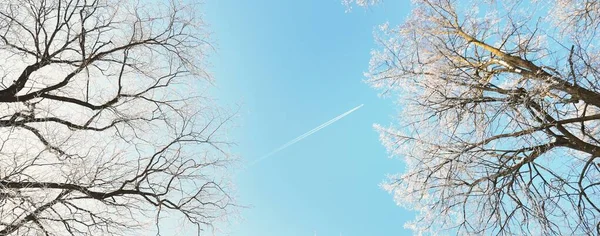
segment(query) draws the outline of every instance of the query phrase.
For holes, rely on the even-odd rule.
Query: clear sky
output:
[[[375,48],[373,32],[377,25],[387,22],[397,23],[405,19],[410,7],[409,1],[387,1],[382,5],[367,9],[356,8],[349,14],[339,0],[206,0],[204,5],[205,19],[210,25],[217,52],[210,58],[212,72],[217,82],[217,97],[225,106],[240,105],[239,119],[231,137],[237,144],[233,149],[246,165],[302,134],[335,117],[361,104],[364,106],[340,120],[293,145],[236,174],[237,196],[239,203],[248,207],[240,211],[240,220],[227,228],[231,235],[267,236],[294,235],[321,236],[410,235],[409,231],[403,229],[404,222],[413,218],[414,214],[395,205],[391,195],[381,189],[378,185],[386,179],[386,175],[404,171],[401,160],[390,159],[372,127],[373,123],[390,124],[396,111],[392,98],[378,98],[378,92],[364,83],[362,73],[367,70],[371,49]]]

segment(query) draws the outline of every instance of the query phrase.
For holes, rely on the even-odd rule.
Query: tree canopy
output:
[[[227,168],[231,162],[225,130],[232,115],[220,108],[204,94],[212,79],[205,70],[205,56],[211,48],[207,40],[207,32],[195,4],[176,1],[130,0],[7,0],[0,2],[0,155],[0,235],[145,235],[177,221],[197,226],[198,231],[210,229],[213,224],[231,212],[233,203],[227,178]]]
[[[600,43],[597,39],[600,27],[600,2],[587,0],[533,1],[521,0],[499,1],[415,0],[411,14],[404,23],[396,26],[388,24],[381,25],[376,35],[379,48],[373,51],[367,82],[387,95],[397,96],[400,112],[398,123],[387,127],[377,125],[383,143],[393,156],[403,158],[407,166],[404,172],[390,177],[383,187],[392,192],[397,203],[418,213],[417,218],[405,226],[419,233],[439,233],[521,235],[600,235]],[[379,1],[345,1],[365,6]]]

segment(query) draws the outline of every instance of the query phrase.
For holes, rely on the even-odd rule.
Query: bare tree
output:
[[[408,167],[404,173],[392,176],[383,187],[394,193],[397,203],[418,212],[417,219],[405,225],[419,233],[495,234],[502,235],[600,235],[600,41],[596,40],[600,29],[600,2],[588,0],[532,1],[521,0],[493,1],[417,0],[408,19],[399,26],[382,25],[377,38],[381,48],[372,53],[368,82],[385,93],[398,95],[401,112],[398,124],[387,127],[377,126],[383,143],[393,155],[404,158]],[[359,6],[378,1],[355,1]]]
[[[226,174],[231,162],[224,131],[231,116],[217,107],[209,98],[202,96],[211,79],[205,71],[205,54],[210,47],[205,38],[207,33],[194,5],[177,1],[146,0],[5,0],[0,3],[0,164],[0,235],[145,235],[151,232],[164,233],[160,228],[179,219],[200,231],[212,228],[213,224],[231,212],[232,201]]]

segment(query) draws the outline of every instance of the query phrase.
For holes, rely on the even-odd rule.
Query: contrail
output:
[[[303,139],[324,128],[341,119],[346,116],[362,107],[365,104],[362,104],[358,106],[332,119],[303,134],[286,143],[278,148],[250,163],[249,166],[255,165],[256,164],[271,156],[280,151],[298,142]]]

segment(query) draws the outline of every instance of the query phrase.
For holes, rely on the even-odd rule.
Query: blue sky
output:
[[[407,235],[411,233],[402,227],[405,222],[413,218],[414,214],[395,205],[392,196],[377,186],[390,174],[404,171],[401,160],[390,159],[372,127],[373,123],[390,124],[396,111],[392,98],[384,99],[377,96],[378,92],[364,83],[362,73],[367,70],[371,49],[376,47],[372,35],[376,26],[385,22],[397,23],[405,18],[410,8],[409,1],[387,1],[382,5],[366,9],[356,8],[349,14],[339,0],[305,0],[301,1],[279,0],[207,0],[204,5],[205,19],[210,26],[216,51],[210,59],[212,73],[216,80],[216,96],[223,105],[230,107],[240,105],[239,118],[231,136],[237,144],[232,150],[242,158],[243,165],[257,159],[307,131],[361,104],[363,107],[311,136],[236,174],[237,198],[240,204],[248,206],[240,211],[240,219],[228,227],[229,235],[259,235],[263,236],[296,235]]]

